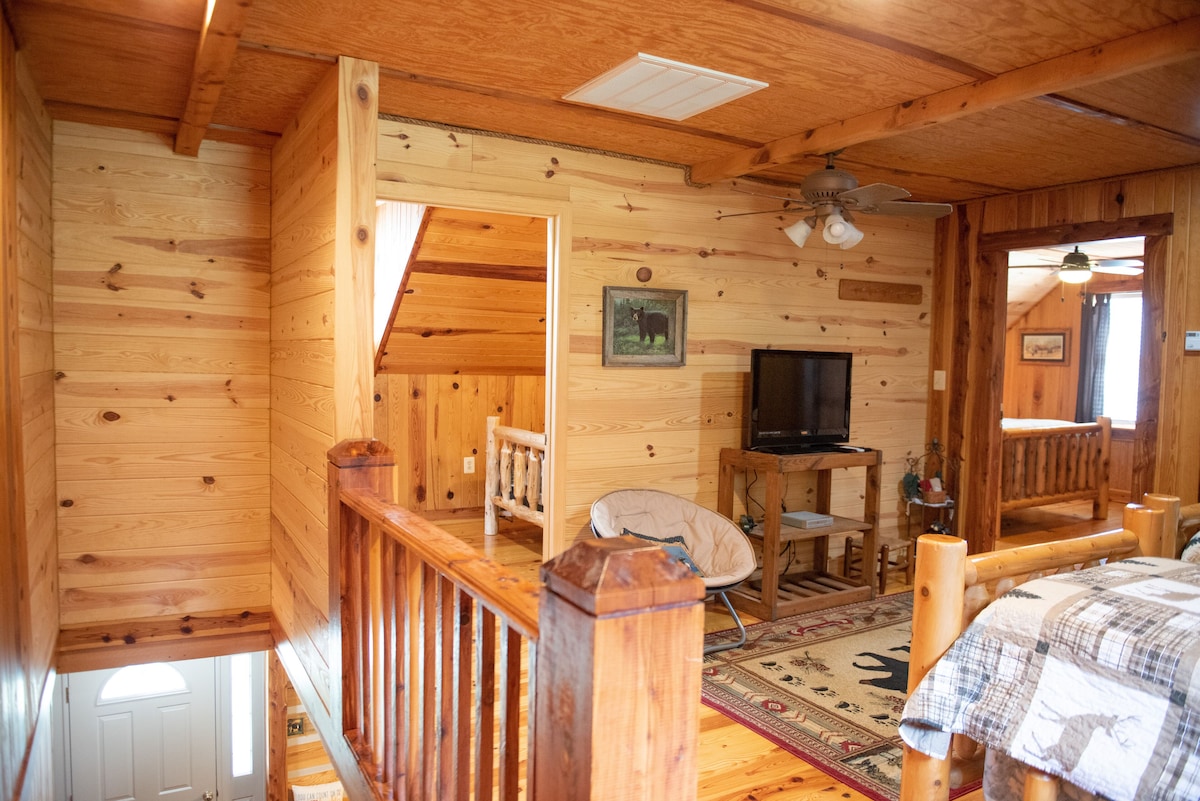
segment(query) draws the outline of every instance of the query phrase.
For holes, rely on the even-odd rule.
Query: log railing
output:
[[[542,567],[543,587],[520,579],[439,528],[388,500],[393,468],[387,449],[375,441],[342,443],[330,452],[330,542],[337,556],[342,657],[341,732],[351,746],[375,798],[438,801],[635,798],[656,801],[696,798],[696,759],[704,584],[660,549],[628,538],[582,542]]]
[[[497,512],[502,509],[515,517],[545,528],[545,521],[543,502],[543,472],[546,454],[546,436],[544,432],[535,432],[499,425],[499,417],[487,417],[487,446],[485,476],[485,533],[492,536],[498,532]]]

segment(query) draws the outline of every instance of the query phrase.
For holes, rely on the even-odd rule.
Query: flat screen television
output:
[[[745,447],[749,449],[786,453],[826,449],[849,440],[850,426],[852,353],[838,352],[755,349],[751,351],[751,366]]]

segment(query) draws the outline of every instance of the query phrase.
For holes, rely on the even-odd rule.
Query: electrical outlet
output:
[[[473,474],[475,471],[475,456],[468,456],[463,458],[463,470],[464,474]]]

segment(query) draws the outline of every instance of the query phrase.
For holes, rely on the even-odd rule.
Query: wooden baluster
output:
[[[437,800],[437,769],[439,752],[438,721],[439,675],[437,670],[439,661],[438,612],[439,577],[437,571],[427,563],[422,563],[423,596],[421,601],[422,613],[422,652],[424,665],[422,670],[420,694],[421,718],[421,751],[420,774],[423,780],[421,799]]]
[[[529,507],[535,511],[542,505],[542,468],[541,453],[535,448],[528,448],[528,468],[526,474],[526,495]]]
[[[1026,463],[1029,449],[1029,440],[1024,438],[1014,441],[1014,453],[1013,490],[1012,498],[1017,499],[1028,497],[1029,493],[1029,488],[1027,484],[1029,471]]]
[[[396,711],[398,707],[397,686],[397,583],[396,576],[398,543],[385,537],[381,556],[380,575],[380,593],[383,653],[388,656],[383,662],[382,685],[383,740],[381,744],[382,752],[382,781],[389,784],[395,781],[397,773],[397,739],[398,731]]]
[[[525,501],[527,460],[524,455],[529,449],[524,446],[518,446],[518,450],[513,459],[513,465],[512,498],[517,505],[521,505]]]
[[[512,483],[513,479],[512,470],[512,445],[509,441],[505,440],[500,448],[499,485],[499,494],[501,498],[507,501],[512,499]]]
[[[1070,438],[1064,443],[1065,449],[1063,459],[1065,467],[1059,492],[1068,492],[1081,490],[1087,486],[1086,461],[1086,454],[1089,446],[1088,437],[1084,435],[1078,435]]]
[[[475,799],[491,799],[493,795],[493,775],[492,758],[494,743],[494,728],[496,633],[496,619],[494,613],[479,605],[476,612],[475,643],[475,707],[476,713],[475,732]]]
[[[421,756],[424,748],[423,731],[421,724],[423,689],[421,678],[423,674],[424,652],[423,564],[419,556],[406,547],[404,563],[404,627],[406,648],[403,653],[403,667],[405,711],[404,729],[405,749],[401,752],[404,760],[405,791],[407,799],[422,799],[420,780],[421,776]]]
[[[520,733],[520,695],[521,637],[505,625],[501,630],[500,652],[498,662],[500,670],[499,687],[500,691],[499,708],[500,731],[499,752],[499,772],[498,787],[501,801],[517,801],[519,791]]]
[[[364,725],[370,733],[369,742],[377,780],[382,780],[386,760],[384,726],[386,711],[383,705],[384,688],[383,683],[385,663],[393,658],[383,647],[384,625],[381,600],[382,578],[381,574],[383,538],[378,528],[371,525],[368,538],[369,548],[364,550],[364,568],[367,578],[364,590],[370,637],[367,663],[370,671],[366,683],[369,701],[367,718]]]
[[[1014,478],[1018,470],[1015,454],[1016,449],[1013,441],[1008,438],[1002,438],[1002,462],[1000,474],[1003,487],[1000,498],[1014,498],[1013,488]]]
[[[495,440],[495,429],[499,422],[499,417],[489,416],[487,420],[487,428],[484,496],[485,519],[484,523],[485,535],[495,535],[498,531],[498,525],[496,508],[492,500],[493,496],[498,495],[500,475],[497,450]]]
[[[456,781],[456,795],[447,797],[447,801],[466,801],[470,798],[471,742],[471,718],[473,709],[471,701],[472,673],[473,620],[474,604],[472,597],[465,592],[457,591],[455,616],[454,637],[455,641],[453,691],[454,702],[453,723],[457,745],[455,759],[458,767]]]
[[[457,762],[458,749],[456,739],[459,734],[454,713],[456,697],[455,664],[457,617],[457,590],[453,582],[443,577],[439,577],[440,599],[437,621],[437,643],[438,659],[437,678],[439,702],[437,710],[438,754],[439,765],[437,799],[453,799],[457,794],[457,773],[461,769]]]
[[[1032,494],[1035,496],[1043,496],[1046,492],[1046,479],[1049,469],[1049,461],[1047,452],[1049,447],[1049,438],[1038,439],[1036,446],[1035,468],[1033,476],[1034,480],[1034,490]]]
[[[1056,437],[1054,444],[1054,473],[1052,486],[1047,489],[1052,495],[1075,489],[1073,482],[1076,479],[1072,454],[1077,453],[1078,443],[1078,438],[1074,436]]]
[[[696,736],[698,723],[703,631],[703,582],[661,549],[626,537],[582,541],[543,566],[538,641],[534,780],[539,798],[557,801],[582,801],[635,798],[641,801],[694,801],[697,793]],[[612,743],[637,743],[633,749],[614,747]]]

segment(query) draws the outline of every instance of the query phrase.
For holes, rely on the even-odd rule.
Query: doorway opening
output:
[[[376,283],[375,436],[393,446],[399,467],[398,503],[431,520],[485,553],[496,539],[482,536],[488,416],[499,417],[499,424],[533,432],[548,432],[555,344],[553,299],[556,221],[544,214],[379,200],[377,218]],[[511,521],[500,528],[505,547],[526,554],[515,558],[533,570],[554,551],[538,526]],[[553,503],[546,497],[547,517]]]
[[[256,653],[148,664],[59,675],[54,701],[55,798],[64,801],[87,801],[114,798],[223,798],[238,801],[266,801],[267,758],[265,653]]]
[[[1133,448],[1138,417],[1138,390],[1143,320],[1142,307],[1145,237],[1134,236],[1055,244],[1009,251],[1005,367],[1002,404],[1002,417],[1039,425],[1046,420],[1086,423],[1105,415],[1113,421],[1113,439],[1110,457],[1110,500],[1121,504],[1131,499]],[[1065,351],[1061,359],[1030,360],[1021,351],[1023,342],[1060,337]],[[1082,273],[1071,270],[1079,264],[1087,265]]]

